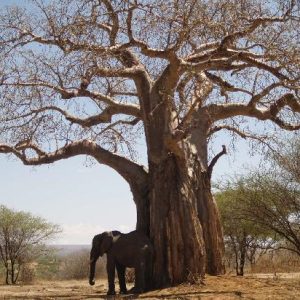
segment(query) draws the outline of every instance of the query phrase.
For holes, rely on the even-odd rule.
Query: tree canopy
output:
[[[280,239],[275,248],[285,248],[300,255],[300,190],[299,171],[300,167],[299,154],[299,139],[286,141],[279,144],[280,152],[270,153],[266,158],[270,163],[270,168],[253,170],[248,174],[227,182],[222,193],[218,194],[217,198],[224,221],[225,234],[230,234],[245,229],[246,232],[256,232],[269,233],[269,236],[275,235]],[[235,220],[241,220],[238,227]]]
[[[21,268],[24,264],[33,260],[40,256],[43,252],[43,247],[44,242],[54,237],[60,230],[59,226],[48,222],[40,217],[33,216],[32,214],[21,211],[14,211],[2,205],[0,207],[0,260],[6,271],[6,284],[10,283],[14,284],[17,282]]]
[[[216,193],[216,198],[220,213],[224,232],[225,245],[228,259],[234,258],[236,274],[242,276],[244,275],[244,268],[247,261],[252,265],[256,263],[258,257],[266,251],[274,246],[277,242],[276,233],[271,229],[262,225],[257,219],[249,219],[245,214],[249,207],[252,207],[250,191],[244,188],[244,183],[248,181],[244,179],[238,179],[235,183],[231,182],[221,189],[221,192]]]
[[[176,124],[167,140],[173,145],[187,136],[198,122],[193,114],[197,109],[206,110],[210,118],[209,136],[222,129],[233,131],[243,137],[248,135],[241,130],[239,123],[227,120],[240,116],[272,121],[279,127],[290,130],[300,129],[299,116],[300,108],[298,96],[299,84],[299,16],[296,1],[273,1],[266,3],[259,1],[173,1],[149,1],[145,2],[117,0],[113,1],[83,0],[46,1],[34,0],[31,6],[6,8],[1,15],[1,66],[1,152],[14,153],[27,164],[47,163],[81,153],[95,156],[99,161],[118,168],[111,153],[124,154],[134,159],[136,136],[142,133],[141,127],[163,103],[146,100],[152,88],[162,86],[161,92],[168,97]],[[100,155],[95,155],[90,149],[95,147]],[[146,105],[152,108],[146,112]]]

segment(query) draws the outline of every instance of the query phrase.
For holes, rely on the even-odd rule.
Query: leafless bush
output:
[[[263,253],[257,253],[255,258],[255,262],[251,264],[249,261],[246,262],[245,267],[245,273],[279,273],[300,272],[300,257],[296,254],[284,249],[279,250],[268,250]],[[226,253],[226,270],[227,274],[235,273],[235,260],[234,255],[230,256],[230,253]]]
[[[62,279],[81,279],[86,278],[88,277],[89,265],[89,255],[88,251],[84,250],[79,250],[81,251],[74,252],[70,254],[63,257],[60,266],[58,277]]]
[[[250,270],[254,273],[259,273],[292,272],[300,272],[300,259],[299,255],[296,254],[286,250],[277,250],[275,251],[270,251],[266,254],[261,257],[258,263],[254,265]]]
[[[35,265],[33,264],[25,264],[22,266],[21,275],[20,281],[24,284],[32,284],[36,278],[36,274]]]
[[[89,272],[89,250],[80,250],[67,255],[63,257],[60,266],[59,271],[58,278],[63,279],[84,279],[88,278]],[[97,277],[102,277],[106,274],[105,267],[105,263],[106,259],[100,258],[98,259],[96,271]]]

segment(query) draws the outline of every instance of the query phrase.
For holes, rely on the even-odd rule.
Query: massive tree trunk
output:
[[[207,131],[209,123],[207,118],[203,118],[204,122],[200,132],[203,139],[197,142],[190,138],[180,142],[175,141],[173,134],[178,126],[172,106],[165,88],[169,84],[165,82],[163,88],[158,84],[152,89],[151,98],[151,106],[144,106],[146,143],[148,150],[149,168],[148,189],[135,188],[131,185],[137,207],[137,228],[149,234],[154,246],[155,256],[153,270],[153,287],[160,287],[180,283],[185,281],[203,277],[206,269],[213,274],[221,274],[224,269],[222,261],[223,247],[222,233],[219,220],[219,216],[210,189],[210,176],[207,176],[208,169],[207,162]],[[171,72],[171,68],[165,72]]]
[[[155,261],[153,271],[154,287],[164,286],[168,284],[176,284],[188,280],[192,280],[203,277],[205,269],[205,249],[202,230],[195,205],[196,201],[194,190],[184,162],[177,159],[174,155],[170,154],[161,164],[150,166],[150,173],[152,186],[150,197],[150,237],[154,244],[155,252]]]
[[[210,178],[207,172],[201,172],[197,157],[186,160],[177,157],[170,152],[160,163],[151,163],[149,170],[149,187],[141,189],[131,188],[133,192],[137,210],[137,228],[150,236],[155,248],[155,260],[153,278],[153,286],[158,287],[178,283],[188,280],[192,280],[203,276],[204,272],[215,275],[224,273],[223,254],[224,248],[222,230],[216,204],[211,192]]]

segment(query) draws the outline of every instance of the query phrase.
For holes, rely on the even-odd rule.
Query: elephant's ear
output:
[[[107,253],[112,246],[113,238],[112,234],[108,232],[107,232],[105,233],[104,234],[103,239],[101,244],[100,247],[100,253],[101,257],[104,253]]]

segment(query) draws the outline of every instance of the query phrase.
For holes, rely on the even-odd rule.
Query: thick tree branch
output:
[[[52,46],[56,46],[66,53],[69,53],[75,51],[91,51],[95,52],[99,54],[108,51],[114,51],[119,48],[125,46],[117,45],[119,46],[103,47],[98,45],[82,43],[76,43],[65,37],[63,38],[59,36],[53,36],[53,38],[46,38],[35,34],[27,30],[23,30],[15,28],[19,32],[19,36],[10,40],[5,41],[6,43],[10,43],[14,44],[14,48],[17,47],[21,47],[32,43],[36,43],[44,45]]]
[[[258,54],[246,51],[254,47],[253,46],[238,50],[235,44],[238,40],[246,37],[260,27],[269,24],[286,22],[289,16],[293,4],[281,17],[261,17],[253,20],[249,20],[250,24],[243,30],[231,33],[225,36],[220,42],[216,42],[205,44],[199,47],[185,59],[185,63],[190,63],[197,64],[197,68],[203,68],[206,63],[208,67],[212,67],[212,60],[214,63],[224,63],[225,58],[229,59],[228,64],[233,59],[243,61],[249,64],[265,70],[271,73],[278,78],[283,79],[288,79],[276,69],[269,66],[258,59],[265,58],[265,54]]]
[[[66,53],[77,51],[81,51],[90,52],[94,53],[98,55],[105,54],[109,54],[117,58],[122,57],[125,52],[128,57],[129,49],[127,52],[126,49],[134,45],[129,43],[125,44],[120,44],[107,47],[92,44],[84,43],[77,43],[73,42],[67,38],[57,37],[51,39],[38,36],[33,33],[26,30],[22,30],[19,36],[10,41],[6,41],[6,43],[17,43],[13,48],[17,47],[15,46],[22,47],[31,43],[37,43],[45,45],[53,46],[57,46]],[[135,63],[126,68],[118,68],[112,69],[108,68],[104,68],[96,64],[90,71],[95,75],[103,77],[119,77],[132,78],[139,75],[144,69],[136,61]],[[26,39],[26,37],[30,37],[30,39]],[[116,39],[113,36],[112,39]],[[22,39],[25,39],[23,42]]]
[[[161,93],[165,93],[171,96],[173,93],[175,89],[179,79],[182,73],[181,66],[181,62],[177,57],[173,57],[170,62],[165,68],[159,77],[158,77],[153,86],[153,91],[157,91]]]
[[[44,152],[37,146],[30,141],[21,142],[14,146],[15,147],[3,144],[0,144],[0,153],[13,154],[21,160],[26,165],[36,165],[49,164],[60,160],[65,159],[79,155],[87,155],[93,157],[100,163],[111,167],[115,170],[130,184],[138,183],[145,184],[147,180],[147,173],[143,167],[121,156],[114,154],[95,143],[95,142],[87,140],[82,140],[80,141],[73,142],[53,152],[49,153]],[[27,149],[33,149],[37,154],[37,156],[32,158],[27,157],[25,153]]]
[[[19,115],[13,118],[4,118],[3,121],[11,121],[23,118],[26,118],[30,116],[36,116],[39,114],[46,112],[54,111],[58,112],[65,117],[65,119],[72,123],[80,125],[83,127],[90,127],[95,126],[99,124],[106,123],[110,123],[112,120],[112,116],[116,114],[121,114],[117,107],[111,106],[105,108],[101,113],[83,119],[69,114],[69,113],[62,109],[56,106],[46,106],[39,109],[35,109],[25,114]],[[132,121],[125,122],[130,125],[136,125],[140,118],[136,118]],[[122,113],[125,114],[124,110]]]
[[[213,122],[220,120],[229,118],[237,116],[244,116],[251,117],[255,118],[259,120],[268,120],[272,121],[282,128],[288,130],[296,130],[300,129],[300,124],[291,125],[280,119],[278,115],[283,108],[287,105],[295,114],[300,113],[300,103],[298,99],[293,94],[289,93],[284,95],[272,104],[266,109],[259,108],[252,105],[238,104],[212,104],[207,107],[210,116]]]
[[[181,65],[184,70],[197,72],[213,70],[222,70],[226,71],[233,70],[239,70],[247,68],[254,67],[266,71],[270,73],[277,78],[281,80],[289,80],[289,78],[281,73],[279,68],[271,66],[263,62],[260,55],[258,56],[249,52],[217,49],[201,55],[192,55],[186,59],[181,61]]]
[[[144,70],[140,67],[135,65],[131,66],[133,67],[113,69],[111,68],[104,68],[98,65],[94,67],[92,71],[93,75],[103,77],[112,77],[131,78],[133,79],[138,76]]]

